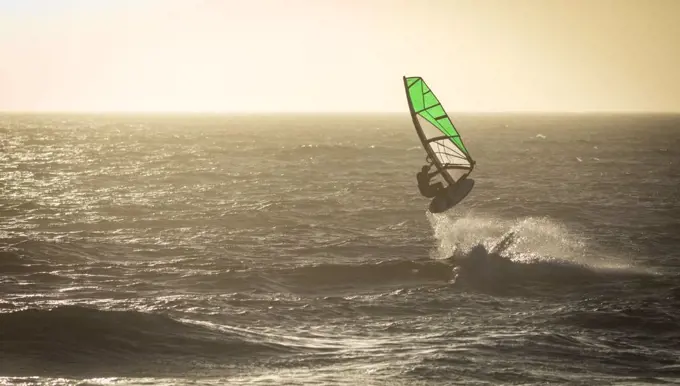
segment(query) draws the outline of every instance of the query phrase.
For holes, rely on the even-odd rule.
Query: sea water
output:
[[[0,380],[7,384],[330,384],[363,385],[588,384],[680,382],[680,117],[669,115],[452,115],[475,161],[475,188],[458,206],[443,214],[427,213],[429,200],[419,196],[415,176],[426,159],[408,115],[183,115],[13,115],[0,116]],[[470,254],[478,245],[490,249],[511,231],[515,236],[510,246],[494,259]],[[454,270],[451,255],[475,260]]]

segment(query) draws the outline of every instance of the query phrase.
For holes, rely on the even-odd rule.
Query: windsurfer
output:
[[[429,171],[432,165],[424,165],[421,170],[421,171],[417,173],[417,177],[418,185],[421,195],[428,198],[432,198],[436,196],[441,192],[444,191],[444,187],[441,182],[437,182],[431,185],[430,182],[431,178],[438,174],[439,170],[430,173]]]

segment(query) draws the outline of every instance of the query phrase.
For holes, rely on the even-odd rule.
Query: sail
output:
[[[440,172],[442,176],[449,184],[453,184],[470,174],[474,167],[474,163],[458,131],[434,93],[421,77],[403,77],[411,116],[418,135],[428,155]]]

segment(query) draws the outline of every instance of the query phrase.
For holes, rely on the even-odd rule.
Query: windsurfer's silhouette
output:
[[[439,193],[444,191],[444,187],[441,182],[437,182],[431,185],[430,182],[431,178],[438,174],[441,171],[437,170],[430,173],[429,170],[432,165],[424,165],[421,170],[417,175],[418,187],[422,196],[429,198],[432,198],[438,195]]]

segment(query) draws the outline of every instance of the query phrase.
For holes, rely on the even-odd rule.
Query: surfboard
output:
[[[431,201],[428,208],[431,213],[440,213],[448,210],[462,201],[471,191],[474,186],[474,180],[470,178],[466,178],[454,185],[450,185],[446,187],[444,194],[436,195]]]
[[[432,90],[421,77],[409,77],[403,76],[403,80],[409,109],[414,127],[423,147],[427,154],[427,158],[437,168],[446,188],[443,194],[434,198],[430,204],[429,210],[434,213],[446,211],[460,202],[469,194],[474,185],[474,180],[467,178],[474,169],[475,163],[466,147],[460,134],[441,103]]]

